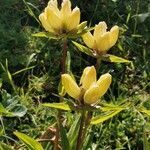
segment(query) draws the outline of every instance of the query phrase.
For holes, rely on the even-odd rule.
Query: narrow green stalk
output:
[[[95,66],[96,70],[98,71],[100,67],[101,59],[102,58],[97,58],[97,60]]]

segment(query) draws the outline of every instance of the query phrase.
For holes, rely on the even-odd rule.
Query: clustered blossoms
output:
[[[66,92],[73,98],[77,100],[81,101],[81,103],[90,105],[92,104],[96,104],[103,95],[105,94],[109,87],[111,83],[112,78],[110,74],[108,73],[101,75],[97,82],[96,75],[96,71],[94,67],[94,66],[90,67],[86,67],[83,72],[80,82],[80,86],[77,85],[77,84],[72,77],[68,74],[63,74],[62,77],[62,84],[64,87]],[[85,26],[84,22],[80,24],[80,9],[76,6],[72,11],[71,8],[71,4],[70,0],[63,0],[61,4],[61,8],[59,10],[57,0],[50,0],[47,6],[42,14],[40,14],[39,18],[45,30],[56,35],[66,34],[71,33],[75,34],[81,29],[84,24]],[[96,56],[100,56],[104,54],[113,46],[114,46],[117,41],[119,33],[119,27],[116,25],[111,28],[110,31],[107,31],[107,26],[105,22],[99,22],[99,24],[95,25],[93,35],[89,32],[82,34],[82,38],[84,42],[96,55]]]
[[[112,78],[110,74],[108,73],[101,75],[99,79],[97,81],[96,76],[96,71],[94,66],[90,66],[92,67],[86,67],[84,70],[80,80],[80,86],[77,85],[77,84],[72,77],[68,74],[63,74],[62,77],[62,85],[63,85],[65,90],[68,94],[69,95],[73,98],[77,100],[81,100],[83,98],[84,103],[87,104],[94,104],[98,102],[100,97],[101,97],[105,94],[109,87],[111,83]]]
[[[58,5],[57,0],[50,0],[47,6],[42,14],[40,14],[39,18],[42,24],[46,31],[56,34],[68,33],[68,32],[77,30],[78,24],[79,26],[80,18],[80,9],[77,7],[75,7],[72,11],[71,8],[71,4],[70,0],[63,0],[62,4],[61,5],[61,9],[58,8]]]
[[[107,31],[107,26],[105,22],[99,22],[99,24],[95,26],[93,35],[89,32],[86,33],[82,36],[83,40],[88,47],[94,50],[97,54],[101,54],[106,53],[106,51],[112,47],[113,46],[114,46],[118,38],[119,31],[119,27],[116,25],[112,27],[110,31]]]

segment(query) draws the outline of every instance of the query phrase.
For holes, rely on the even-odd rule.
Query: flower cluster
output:
[[[77,28],[79,24],[80,20],[80,11],[78,7],[75,7],[72,11],[71,8],[71,4],[70,0],[63,0],[62,4],[61,5],[61,9],[58,8],[58,5],[57,0],[50,0],[47,6],[42,14],[40,14],[39,18],[42,24],[46,31],[56,34],[60,34],[67,33],[71,31],[75,31]]]
[[[107,26],[105,22],[100,22],[99,24],[95,26],[93,35],[89,32],[86,33],[82,36],[83,40],[88,47],[96,51],[98,55],[99,54],[103,54],[104,53],[113,46],[114,46],[118,38],[119,31],[119,27],[116,25],[112,27],[110,31],[107,31]]]
[[[75,99],[80,100],[83,98],[84,103],[87,104],[94,104],[98,102],[100,97],[101,97],[105,94],[109,87],[111,83],[112,78],[110,74],[108,73],[101,75],[97,82],[96,75],[96,71],[94,66],[90,66],[92,67],[86,67],[84,70],[80,80],[80,86],[77,85],[77,84],[72,77],[68,74],[63,74],[62,77],[62,84],[64,87],[66,91],[71,97]]]

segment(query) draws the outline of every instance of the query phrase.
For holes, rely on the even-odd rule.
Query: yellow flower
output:
[[[44,12],[39,15],[39,18],[42,24],[46,31],[56,34],[68,33],[68,32],[77,30],[78,24],[79,26],[80,18],[80,11],[78,7],[75,7],[72,11],[71,8],[71,4],[70,0],[63,0],[62,4],[61,5],[61,9],[58,8],[58,5],[57,0],[50,0],[47,7],[45,8]]]
[[[94,50],[99,54],[103,53],[110,49],[113,45],[114,46],[117,41],[119,33],[119,27],[116,25],[112,27],[110,31],[107,31],[107,26],[105,22],[99,22],[99,24],[95,26],[93,35],[89,32],[86,33],[82,36],[83,40],[88,47]]]
[[[81,84],[80,88],[77,84],[69,74],[63,74],[62,77],[62,85],[63,85],[65,89],[68,94],[69,95],[74,98],[78,100],[82,98],[79,96],[83,96],[84,103],[87,104],[94,104],[98,102],[100,97],[102,97],[107,91],[111,83],[112,78],[110,74],[108,73],[101,75],[97,82],[96,75],[96,71],[94,66],[90,66],[92,67],[86,67],[84,70],[80,80],[80,86]],[[83,92],[85,93],[82,93]]]

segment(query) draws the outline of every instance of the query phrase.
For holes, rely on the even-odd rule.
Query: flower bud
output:
[[[100,95],[99,86],[97,84],[93,84],[85,93],[84,98],[84,102],[87,104],[93,104],[97,102],[100,97]]]
[[[96,82],[96,71],[94,66],[90,67],[87,67],[85,68],[81,77],[80,84],[82,84],[82,88],[86,90],[95,82]]]
[[[69,74],[64,74],[61,76],[62,82],[63,87],[64,85],[65,90],[68,94],[69,95],[73,98],[78,99],[81,91],[77,84],[76,83],[73,79]]]
[[[99,78],[99,80],[97,82],[98,87],[99,85],[100,97],[101,97],[106,93],[112,81],[112,76],[108,73],[104,74]]]

